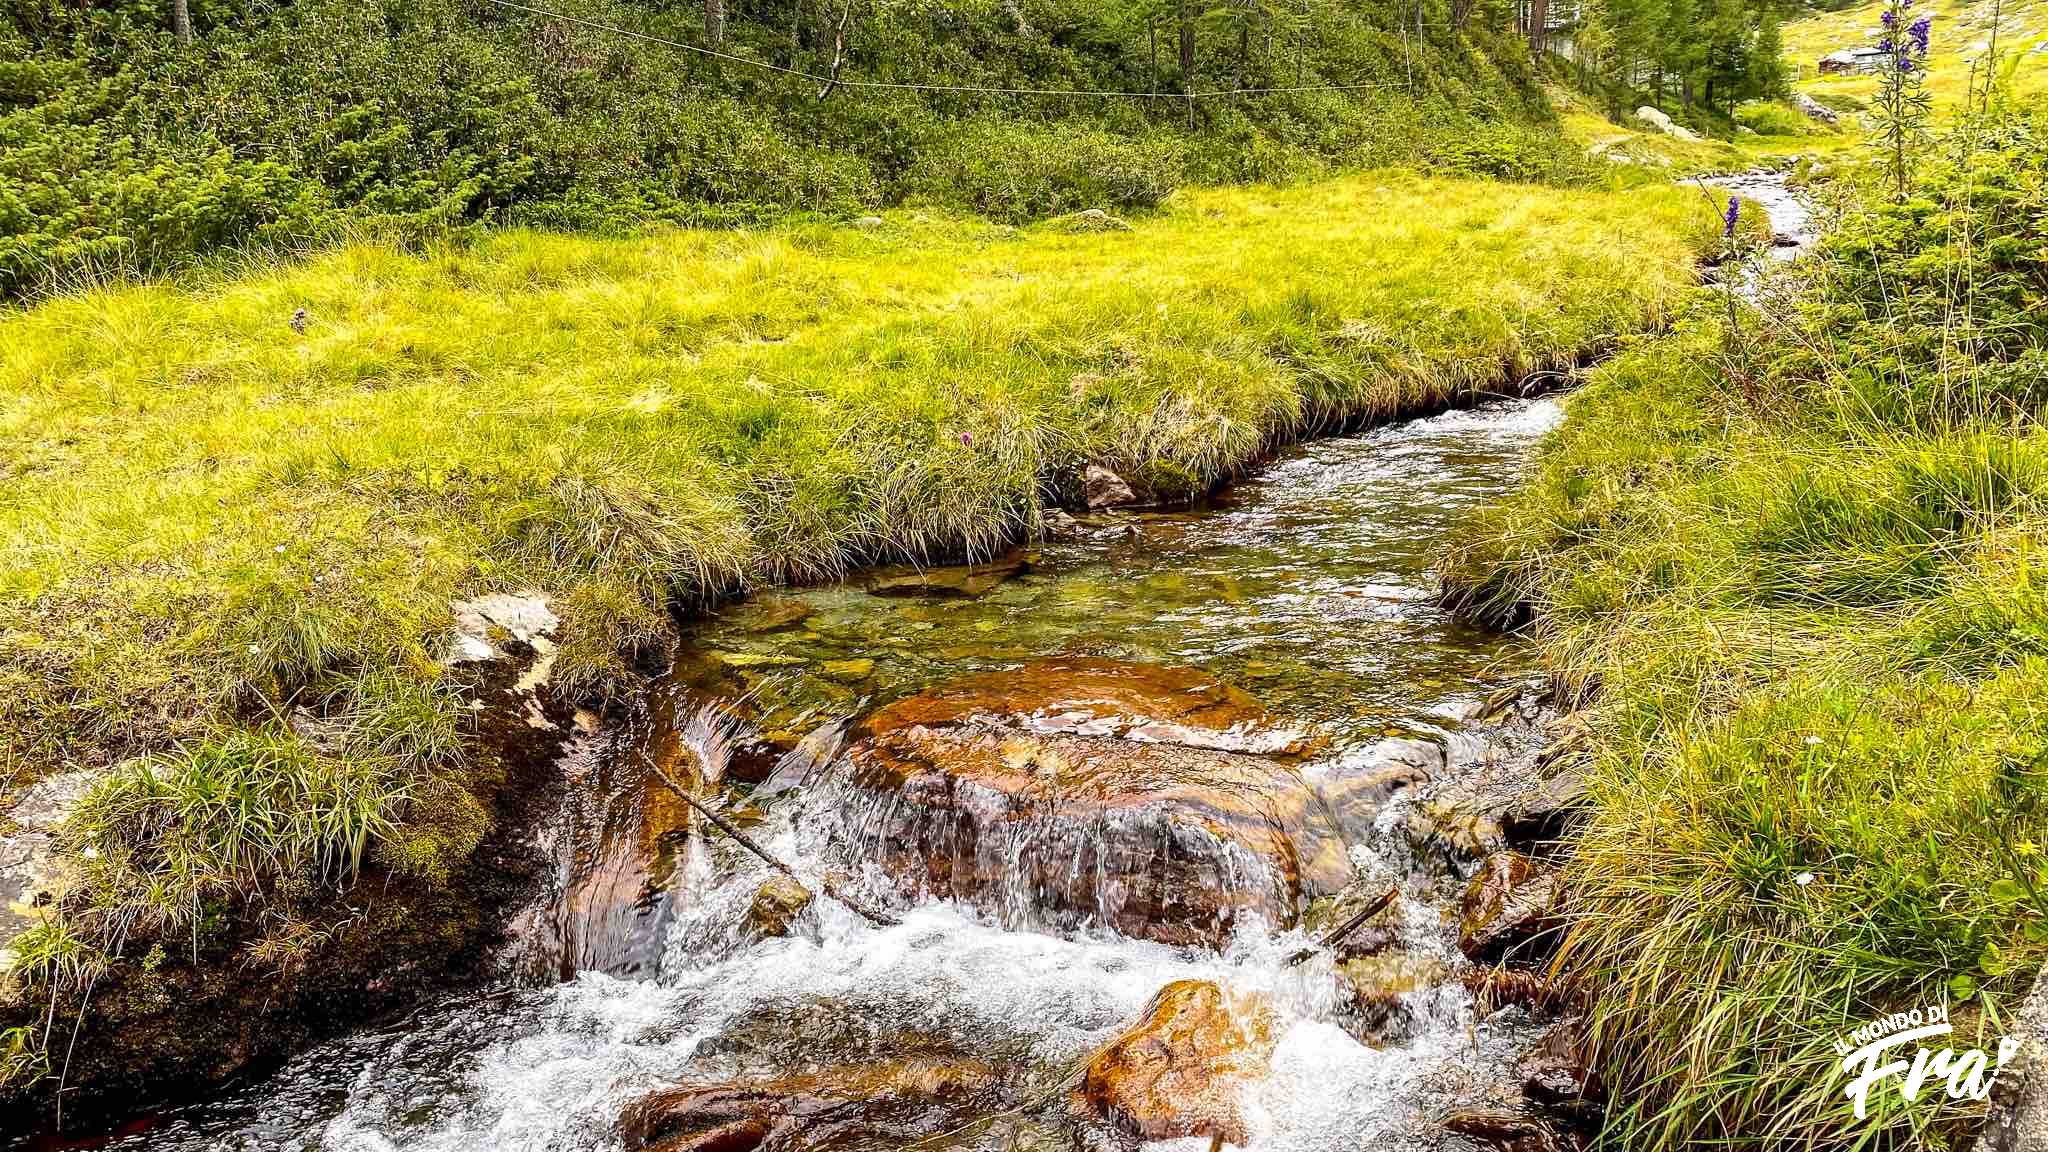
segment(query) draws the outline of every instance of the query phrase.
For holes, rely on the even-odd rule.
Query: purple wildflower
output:
[[[1908,33],[1912,40],[1918,53],[1923,56],[1928,52],[1931,23],[1931,17],[1923,14],[1909,26]]]
[[[1730,196],[1727,208],[1724,214],[1724,239],[1733,239],[1738,223],[1740,212],[1740,202],[1738,197]]]
[[[959,433],[959,441],[964,446],[972,446],[973,442],[973,438],[971,434],[966,432]]]
[[[1897,13],[1892,10],[1888,9],[1881,14],[1881,22],[1884,28],[1888,30],[1895,26],[1897,17]]]

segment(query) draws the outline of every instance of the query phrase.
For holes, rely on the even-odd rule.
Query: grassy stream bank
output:
[[[1032,531],[1045,501],[1070,498],[1082,465],[1101,461],[1169,500],[1204,490],[1290,438],[1444,402],[1573,362],[1666,319],[1717,229],[1712,207],[1693,191],[1580,192],[1380,173],[1306,186],[1187,192],[1131,229],[1081,216],[1018,229],[906,212],[866,229],[798,225],[755,234],[684,232],[619,241],[512,232],[421,256],[364,244],[223,279],[88,291],[0,320],[0,456],[8,461],[0,521],[0,717],[12,794],[59,768],[114,767],[64,834],[80,876],[61,908],[11,944],[18,991],[190,963],[255,969],[318,952],[325,894],[367,867],[429,883],[456,875],[491,824],[485,803],[498,772],[471,748],[471,684],[442,666],[455,598],[493,589],[543,589],[563,618],[553,689],[564,702],[595,702],[629,693],[671,635],[671,612],[756,583],[828,579],[860,563],[984,554]]]
[[[1770,284],[1758,306],[1707,298],[1671,333],[1628,349],[1577,395],[1526,492],[1476,526],[1445,563],[1450,594],[1480,616],[1530,619],[1562,683],[1588,706],[1590,812],[1569,864],[1573,911],[1558,966],[1596,995],[1592,1048],[1610,1090],[1608,1138],[1638,1146],[1962,1147],[1984,1105],[1935,1090],[1909,1105],[1892,1082],[1872,1094],[1870,1119],[1852,1116],[1832,1040],[1884,1012],[1948,1003],[1957,1025],[1951,1046],[1993,1050],[2048,953],[2048,875],[2039,856],[2048,828],[2048,628],[2041,546],[2048,528],[2048,440],[2040,424],[2048,330],[2048,222],[2038,112],[1964,124],[1928,152],[1909,198],[1862,186],[1817,255]]]

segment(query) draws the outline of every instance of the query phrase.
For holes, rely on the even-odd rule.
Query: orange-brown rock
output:
[[[1241,1101],[1245,1087],[1267,1074],[1276,1041],[1271,1011],[1259,997],[1233,995],[1213,982],[1188,980],[1171,983],[1157,993],[1136,1024],[1092,1056],[1072,1103],[1077,1112],[1145,1141],[1199,1136],[1242,1145],[1248,1138]]]
[[[1502,1152],[1559,1152],[1560,1142],[1550,1126],[1540,1118],[1517,1111],[1485,1109],[1472,1109],[1454,1113],[1445,1119],[1443,1127],[1478,1145]]]
[[[783,1152],[840,1146],[848,1141],[895,1141],[917,1139],[944,1130],[988,1100],[998,1081],[993,1069],[980,1063],[937,1060],[907,1060],[836,1068],[824,1072],[753,1081],[673,1089],[651,1094],[630,1105],[620,1119],[619,1134],[626,1148],[639,1152],[746,1152],[771,1147]]]
[[[1470,958],[1483,963],[1495,962],[1539,936],[1552,926],[1561,886],[1555,869],[1518,853],[1503,851],[1488,856],[1466,887],[1461,903],[1460,947]]]
[[[1059,928],[1094,922],[1128,934],[1176,943],[1218,943],[1248,913],[1282,926],[1292,923],[1304,897],[1336,891],[1352,874],[1341,840],[1297,765],[1315,741],[1273,722],[1252,697],[1199,671],[1087,659],[1057,659],[969,679],[885,706],[854,727],[838,768],[848,812],[845,847],[853,859],[876,862],[904,888],[981,905],[1012,922]]]

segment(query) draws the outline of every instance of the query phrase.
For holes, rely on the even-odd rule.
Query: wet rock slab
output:
[[[39,921],[42,909],[54,903],[67,887],[67,867],[54,852],[56,835],[67,818],[102,775],[96,771],[81,770],[50,776],[36,783],[12,808],[0,814],[0,972],[5,972],[4,948],[13,938]]]
[[[1489,856],[1471,880],[1463,896],[1460,909],[1460,949],[1474,961],[1492,963],[1533,942],[1555,924],[1562,883],[1555,869],[1519,853],[1503,851]]]
[[[1175,944],[1218,944],[1248,914],[1280,927],[1293,923],[1303,898],[1339,890],[1353,871],[1323,804],[1299,771],[1300,757],[1316,749],[1313,738],[1275,723],[1252,697],[1199,671],[1089,659],[1058,659],[964,680],[884,707],[856,724],[823,802],[835,806],[844,826],[839,846],[851,862],[871,862],[908,895],[958,899],[997,912],[1008,924],[1059,929],[1087,923]]]

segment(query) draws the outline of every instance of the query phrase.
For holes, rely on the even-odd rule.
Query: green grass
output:
[[[1859,144],[1861,136],[1811,121],[1785,104],[1745,104],[1744,115],[1761,127],[1731,139],[1708,137],[1688,141],[1648,127],[1633,127],[1608,118],[1586,94],[1556,86],[1548,91],[1552,104],[1558,110],[1559,133],[1611,166],[1611,175],[1616,183],[1658,183],[1697,174],[1734,172],[1777,163],[1791,157],[1829,157]]]
[[[464,680],[440,666],[455,597],[492,589],[543,589],[564,617],[558,686],[581,698],[631,690],[634,653],[669,636],[669,611],[761,582],[828,579],[866,562],[988,554],[1032,529],[1043,499],[1089,461],[1106,461],[1171,496],[1197,492],[1293,436],[1481,392],[1663,321],[1717,224],[1702,196],[1665,187],[1620,194],[1427,179],[1384,171],[1312,186],[1184,193],[1129,232],[1075,234],[897,213],[873,231],[821,226],[605,240],[516,231],[416,254],[368,243],[182,284],[85,288],[0,321],[0,746],[15,786],[59,765],[131,761],[89,801],[72,847],[99,851],[86,901],[101,924],[192,931],[227,899],[283,900],[372,863],[432,872],[475,844],[482,818],[466,786]]]
[[[1869,103],[1878,90],[1878,75],[1820,75],[1818,60],[1837,49],[1872,45],[1884,6],[1882,0],[1872,1],[1836,11],[1813,13],[1783,25],[1784,44],[1796,88],[1819,99]],[[1971,66],[1989,40],[1994,4],[1988,0],[1923,0],[1918,10],[1934,14],[1925,84],[1938,110],[1960,107],[1972,81]],[[2048,55],[2033,54],[2033,49],[2048,39],[2048,5],[2036,0],[2002,0],[1998,41],[2015,95],[2029,98],[2048,91]]]
[[[2048,445],[2037,366],[2047,345],[2037,126],[1975,132],[1973,160],[1938,164],[1906,205],[1858,207],[1782,299],[1730,329],[1721,300],[1706,298],[1672,334],[1631,347],[1572,400],[1526,491],[1481,521],[1444,561],[1448,592],[1467,609],[1499,620],[1526,612],[1567,693],[1585,702],[1596,750],[1585,767],[1595,802],[1570,856],[1571,920],[1558,965],[1595,994],[1594,1049],[1611,1086],[1608,1141],[1639,1147],[1955,1147],[1983,1106],[1881,1092],[1872,1121],[1852,1118],[1828,1042],[1867,1019],[1944,1000],[1956,1005],[1956,1047],[1995,1050],[2004,1016],[2048,958],[2048,876],[2037,853],[2048,838]]]

